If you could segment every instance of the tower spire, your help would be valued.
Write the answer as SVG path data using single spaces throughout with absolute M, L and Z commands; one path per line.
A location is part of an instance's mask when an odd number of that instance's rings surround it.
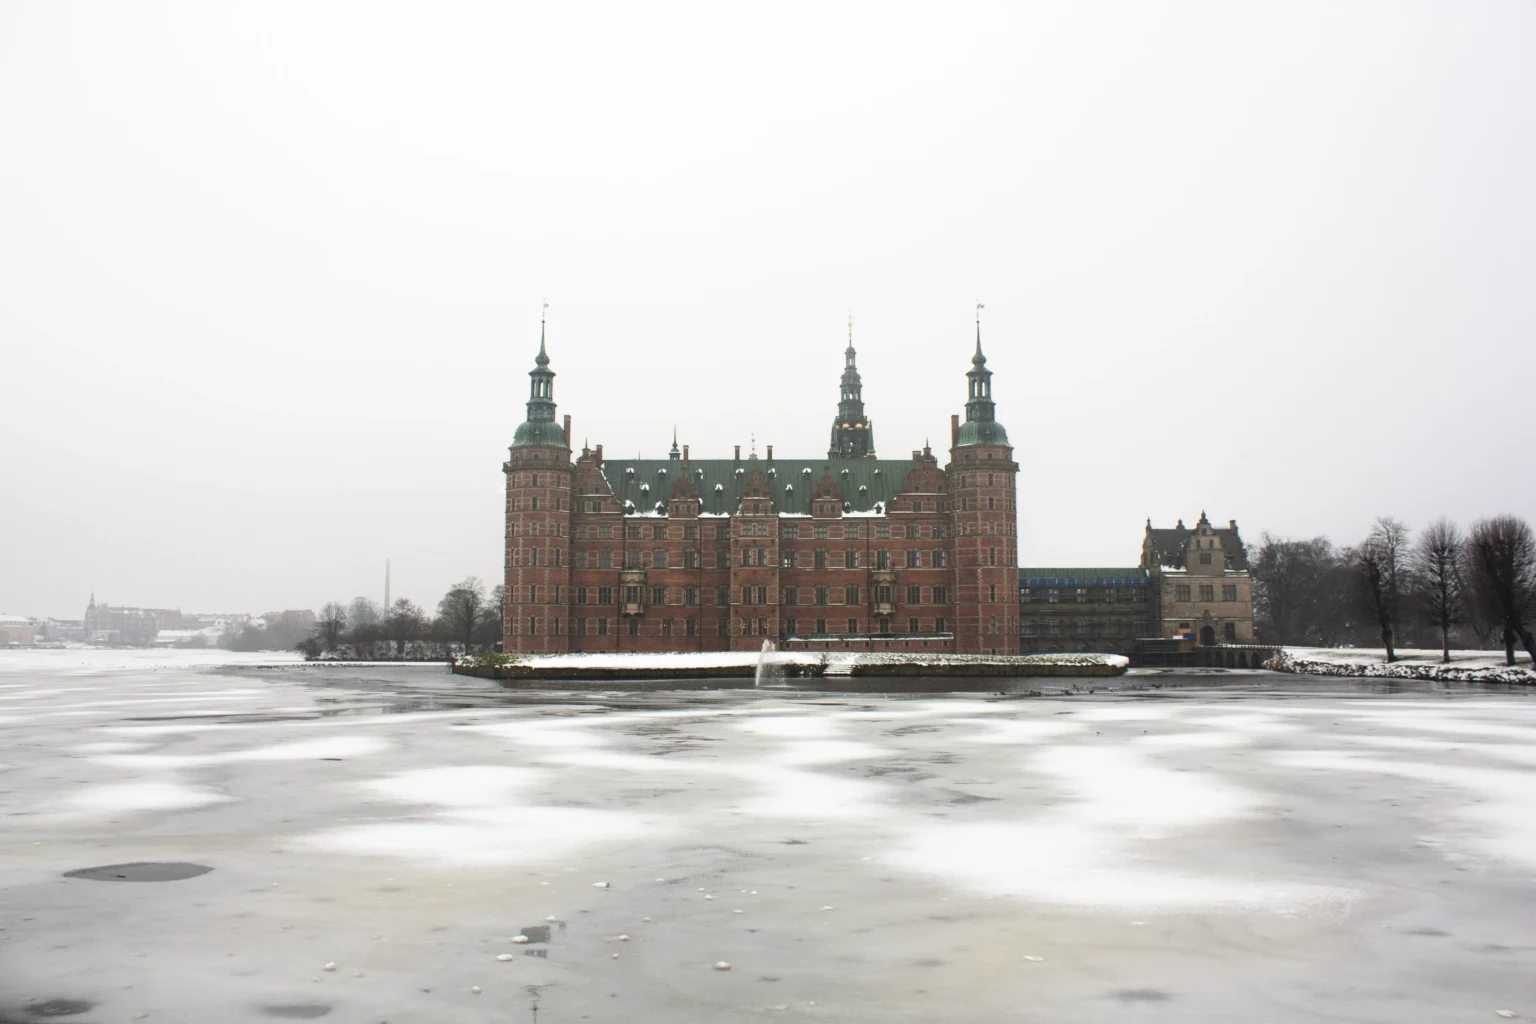
M 547 301 L 541 312 L 540 346 L 534 361 L 534 368 L 529 372 L 530 388 L 525 422 L 518 427 L 515 433 L 513 447 L 539 445 L 559 447 L 568 447 L 563 428 L 555 423 L 556 405 L 553 399 L 553 379 L 556 375 L 549 367 L 550 361 L 547 351 Z
M 862 457 L 874 455 L 872 425 L 865 415 L 862 399 L 862 383 L 856 364 L 856 351 L 853 340 L 853 314 L 848 314 L 848 344 L 845 350 L 845 365 L 841 380 L 838 411 L 832 428 L 828 457 Z
M 984 306 L 979 300 L 976 304 L 976 325 L 975 348 L 971 362 L 972 366 L 968 373 L 968 396 L 965 408 L 965 422 L 957 434 L 957 445 L 992 444 L 1008 444 L 1006 430 L 995 420 L 995 406 L 991 392 L 992 371 L 987 368 L 987 361 L 981 347 L 980 314 Z

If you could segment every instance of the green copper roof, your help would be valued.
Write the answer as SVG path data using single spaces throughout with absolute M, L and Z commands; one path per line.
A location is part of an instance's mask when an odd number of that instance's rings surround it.
M 1009 445 L 1008 437 L 1002 424 L 992 420 L 984 421 L 968 421 L 961 424 L 959 428 L 957 446 L 976 445 Z
M 552 421 L 521 422 L 516 429 L 512 447 L 549 446 L 566 447 L 563 426 Z
M 778 513 L 810 514 L 812 493 L 829 466 L 844 502 L 857 512 L 868 512 L 876 502 L 885 503 L 895 496 L 916 463 L 909 459 L 844 458 L 776 459 L 771 462 L 761 458 L 757 463 Z M 632 502 L 637 512 L 654 512 L 657 503 L 669 500 L 679 472 L 687 471 L 701 499 L 703 512 L 734 514 L 739 504 L 739 496 L 752 470 L 751 460 L 736 461 L 732 459 L 680 461 L 612 459 L 605 459 L 604 473 L 619 502 Z

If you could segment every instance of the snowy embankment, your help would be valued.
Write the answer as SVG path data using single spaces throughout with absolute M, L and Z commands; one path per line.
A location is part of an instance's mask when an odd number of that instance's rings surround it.
M 988 675 L 1003 676 L 1120 675 L 1129 667 L 1127 659 L 1119 655 L 1071 654 L 1012 656 L 962 655 L 895 652 L 829 652 L 775 651 L 766 656 L 775 673 L 795 677 L 913 675 Z M 630 653 L 584 653 L 537 655 L 480 654 L 456 660 L 453 671 L 490 678 L 607 679 L 656 679 L 754 676 L 764 656 L 759 651 L 724 652 Z
M 1383 649 L 1323 648 L 1287 647 L 1276 657 L 1266 663 L 1266 667 L 1279 671 L 1303 674 L 1354 677 L 1380 677 L 1449 682 L 1486 682 L 1536 685 L 1536 674 L 1527 655 L 1518 654 L 1516 666 L 1507 666 L 1501 651 L 1452 650 L 1450 664 L 1442 663 L 1440 650 L 1401 649 L 1396 652 L 1399 660 L 1388 663 Z

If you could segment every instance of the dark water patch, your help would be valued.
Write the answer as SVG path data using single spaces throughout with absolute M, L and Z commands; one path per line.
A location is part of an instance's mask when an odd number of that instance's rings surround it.
M 199 876 L 212 871 L 212 867 L 186 862 L 135 862 L 103 866 L 72 870 L 64 873 L 64 877 L 106 881 L 159 882 L 183 880 Z
M 915 965 L 919 967 L 932 968 L 940 967 L 946 964 L 944 960 L 932 958 L 926 958 L 915 961 Z
M 1112 998 L 1122 1002 L 1133 1003 L 1146 1003 L 1171 1001 L 1173 997 L 1167 992 L 1152 988 L 1141 988 L 1120 990 L 1112 993 Z
M 96 1004 L 87 1000 L 67 998 L 53 998 L 45 1000 L 39 1000 L 27 1003 L 21 1009 L 24 1018 L 0 1018 L 0 1021 L 27 1019 L 48 1019 L 74 1016 L 88 1012 L 94 1008 Z
M 808 845 L 807 841 L 792 838 L 783 841 L 783 845 Z
M 529 942 L 538 943 L 548 943 L 551 937 L 551 927 L 546 924 L 523 927 L 521 933 Z
M 958 805 L 997 801 L 999 798 L 981 796 L 957 790 L 946 790 L 951 795 L 947 802 Z
M 1405 934 L 1414 936 L 1433 937 L 1449 937 L 1450 933 L 1439 929 L 1426 927 L 1407 930 Z
M 332 1007 L 326 1004 L 312 1003 L 297 1003 L 293 1004 L 271 1004 L 260 1007 L 260 1012 L 266 1016 L 287 1019 L 313 1019 L 325 1016 L 331 1012 Z

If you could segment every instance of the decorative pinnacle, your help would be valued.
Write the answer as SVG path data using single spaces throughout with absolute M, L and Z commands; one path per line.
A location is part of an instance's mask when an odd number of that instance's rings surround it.
M 982 352 L 980 333 L 980 316 L 981 310 L 985 308 L 983 303 L 978 300 L 976 304 L 976 347 L 974 356 L 972 361 L 973 365 L 980 366 L 985 364 L 986 360 Z
M 541 315 L 541 330 L 540 349 L 536 359 L 536 364 L 541 367 L 547 366 L 549 362 L 546 350 L 545 342 L 547 311 L 550 305 L 545 301 L 542 308 Z

